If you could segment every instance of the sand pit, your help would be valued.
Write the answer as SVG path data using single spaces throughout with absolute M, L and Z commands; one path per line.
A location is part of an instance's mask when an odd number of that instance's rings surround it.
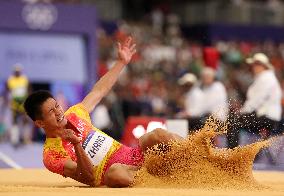
M 45 169 L 35 170 L 0 170 L 0 195 L 27 195 L 31 196 L 36 195 L 58 195 L 62 196 L 67 195 L 91 195 L 98 194 L 106 196 L 115 194 L 115 196 L 126 195 L 136 196 L 139 195 L 200 195 L 269 195 L 284 195 L 284 172 L 253 172 L 252 167 L 255 156 L 261 149 L 270 145 L 276 138 L 263 141 L 259 141 L 245 146 L 240 146 L 234 149 L 223 149 L 217 148 L 212 144 L 212 140 L 215 136 L 224 132 L 214 121 L 210 121 L 202 129 L 189 136 L 187 140 L 179 140 L 168 143 L 155 146 L 146 153 L 144 162 L 140 170 L 138 171 L 133 184 L 131 188 L 126 188 L 116 189 L 104 187 L 96 188 L 91 188 L 67 178 L 51 173 Z
M 232 189 L 222 190 L 198 189 L 158 188 L 124 188 L 120 189 L 110 188 L 89 188 L 68 178 L 64 178 L 58 175 L 51 173 L 44 169 L 26 169 L 22 170 L 2 169 L 0 171 L 0 195 L 10 196 L 14 195 L 21 196 L 39 196 L 52 195 L 68 196 L 95 195 L 114 196 L 127 195 L 136 196 L 141 195 L 145 196 L 160 195 L 166 196 L 167 195 L 196 195 L 200 196 L 205 195 L 227 195 L 225 196 L 234 195 L 257 195 L 255 196 L 267 195 L 271 196 L 276 195 L 284 195 L 284 172 L 253 172 L 255 179 L 266 188 L 259 190 L 236 190 Z

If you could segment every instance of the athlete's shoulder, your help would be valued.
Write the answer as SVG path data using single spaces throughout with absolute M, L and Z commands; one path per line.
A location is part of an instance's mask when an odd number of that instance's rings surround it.
M 59 137 L 55 138 L 46 138 L 46 140 L 43 146 L 43 148 L 44 152 L 52 150 L 55 151 L 62 152 L 60 151 L 65 151 L 63 146 L 62 143 L 62 139 Z
M 46 168 L 50 171 L 58 174 L 63 175 L 64 171 L 64 165 L 67 160 L 71 158 L 69 156 L 67 153 L 62 144 L 62 139 L 60 138 L 47 138 L 44 144 L 43 149 L 43 163 Z
M 76 113 L 81 112 L 89 114 L 85 106 L 80 102 L 81 103 L 78 103 L 74 105 L 69 108 L 68 109 L 65 113 L 66 115 L 72 113 Z
M 89 123 L 91 124 L 91 120 L 90 115 L 88 112 L 88 111 L 85 106 L 81 103 L 79 103 L 77 104 L 72 106 L 65 112 L 65 116 L 71 114 L 69 113 L 73 113 L 75 114 L 80 118 L 84 119 L 85 120 Z

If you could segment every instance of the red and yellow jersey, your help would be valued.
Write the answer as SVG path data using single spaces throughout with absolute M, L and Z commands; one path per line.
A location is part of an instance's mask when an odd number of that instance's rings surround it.
M 77 129 L 75 132 L 76 136 L 80 138 L 83 148 L 87 154 L 93 164 L 93 171 L 95 179 L 96 185 L 101 185 L 103 176 L 107 163 L 112 155 L 123 145 L 121 144 L 92 125 L 89 113 L 87 111 L 84 106 L 80 103 L 69 108 L 65 113 L 66 118 L 68 119 L 68 123 L 70 123 Z M 43 162 L 47 169 L 53 172 L 64 176 L 64 165 L 67 160 L 70 159 L 76 162 L 77 158 L 75 153 L 74 146 L 70 142 L 63 140 L 59 137 L 57 138 L 47 138 L 44 144 L 43 155 Z

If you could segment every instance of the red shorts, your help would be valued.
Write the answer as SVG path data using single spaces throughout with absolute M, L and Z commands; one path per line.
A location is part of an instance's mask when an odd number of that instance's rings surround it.
M 133 148 L 122 145 L 109 159 L 106 164 L 102 178 L 102 182 L 104 180 L 104 176 L 109 167 L 115 163 L 119 163 L 128 165 L 137 166 L 141 166 L 144 160 L 143 152 L 142 151 L 140 147 Z

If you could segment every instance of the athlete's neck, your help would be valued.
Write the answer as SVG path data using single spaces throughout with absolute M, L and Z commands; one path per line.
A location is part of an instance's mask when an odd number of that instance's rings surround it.
M 63 129 L 54 129 L 56 130 L 52 129 L 44 129 L 46 136 L 46 138 L 53 138 L 60 137 L 61 136 L 60 132 L 61 134 L 61 130 L 67 128 L 65 127 L 61 128 Z

